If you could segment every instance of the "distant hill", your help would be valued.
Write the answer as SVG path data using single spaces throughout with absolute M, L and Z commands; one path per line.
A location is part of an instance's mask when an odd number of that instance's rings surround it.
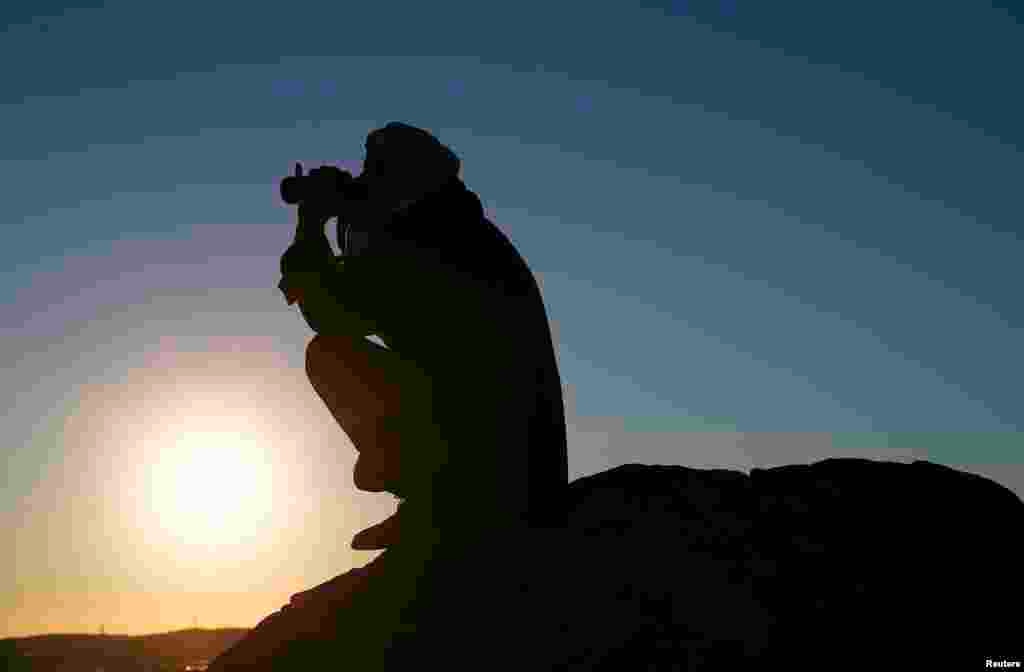
M 135 636 L 113 635 L 54 634 L 0 640 L 0 670 L 19 672 L 94 671 L 101 668 L 106 672 L 149 671 L 181 672 L 189 665 L 213 659 L 244 636 L 249 630 L 240 628 L 220 629 L 190 629 L 173 632 Z

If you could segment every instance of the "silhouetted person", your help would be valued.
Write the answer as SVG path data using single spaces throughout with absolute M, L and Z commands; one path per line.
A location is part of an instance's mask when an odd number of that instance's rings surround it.
M 485 217 L 480 201 L 458 178 L 460 159 L 427 132 L 404 124 L 391 123 L 368 134 L 363 173 L 354 181 L 362 196 L 336 208 L 299 205 L 305 231 L 302 252 L 311 271 L 298 291 L 301 313 L 318 334 L 307 347 L 307 372 L 312 384 L 358 449 L 354 483 L 366 491 L 389 491 L 403 499 L 402 521 L 413 514 L 439 531 L 471 536 L 508 525 L 555 526 L 562 524 L 568 473 L 563 403 L 554 350 L 542 297 L 530 270 L 509 240 Z M 332 211 L 343 211 L 342 264 L 337 264 L 323 229 Z M 386 349 L 363 338 L 372 332 L 388 345 Z M 281 259 L 286 279 L 288 259 Z
M 337 199 L 285 197 L 300 206 L 296 240 L 282 256 L 282 290 L 317 334 L 306 348 L 306 371 L 313 386 L 358 450 L 354 484 L 362 490 L 392 492 L 402 500 L 397 514 L 355 536 L 353 548 L 387 550 L 372 562 L 292 597 L 291 604 L 265 619 L 252 634 L 218 659 L 213 669 L 297 669 L 332 654 L 361 669 L 374 669 L 398 632 L 428 620 L 417 607 L 443 604 L 445 587 L 459 582 L 461 553 L 495 535 L 507 541 L 532 530 L 563 528 L 568 490 L 567 448 L 560 380 L 544 305 L 533 275 L 510 241 L 485 217 L 480 201 L 458 178 L 460 159 L 427 132 L 394 122 L 368 134 L 363 172 L 357 179 L 331 166 L 318 168 L 309 175 L 337 187 Z M 340 258 L 336 258 L 323 229 L 328 219 L 339 214 Z M 368 341 L 373 333 L 388 347 Z

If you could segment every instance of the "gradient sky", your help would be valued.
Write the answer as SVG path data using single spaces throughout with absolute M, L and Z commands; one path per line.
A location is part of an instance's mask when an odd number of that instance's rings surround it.
M 152 632 L 190 626 L 253 625 L 290 596 L 375 557 L 347 549 L 353 533 L 391 513 L 394 499 L 353 490 L 353 448 L 306 381 L 301 363 L 311 331 L 278 292 L 278 257 L 292 239 L 295 213 L 278 201 L 277 182 L 298 161 L 359 169 L 366 133 L 394 119 L 427 128 L 461 155 L 464 179 L 538 275 L 555 334 L 566 397 L 572 478 L 631 462 L 748 469 L 845 455 L 894 460 L 923 458 L 981 474 L 1024 494 L 1024 410 L 1021 405 L 1024 254 L 1024 130 L 1019 68 L 1024 61 L 1024 25 L 1004 1 L 777 1 L 430 3 L 82 2 L 70 8 L 47 2 L 7 3 L 0 12 L 0 117 L 1 245 L 0 392 L 0 637 L 49 632 Z M 247 508 L 221 517 L 234 527 L 196 533 L 184 523 L 227 482 Z M 183 446 L 229 445 L 245 458 L 204 464 L 215 479 L 166 461 Z

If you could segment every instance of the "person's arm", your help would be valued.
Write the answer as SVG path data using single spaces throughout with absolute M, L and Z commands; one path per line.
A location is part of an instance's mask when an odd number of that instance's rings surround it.
M 355 268 L 358 264 L 350 260 L 335 259 L 326 262 L 321 270 L 308 278 L 298 302 L 301 313 L 311 328 L 318 333 L 326 335 L 346 335 L 362 337 L 382 331 L 380 316 L 381 307 L 359 279 Z
M 288 282 L 294 282 L 293 296 L 298 302 L 304 318 L 313 330 L 323 334 L 342 333 L 361 337 L 376 333 L 388 344 L 425 346 L 430 342 L 441 345 L 467 339 L 493 345 L 495 324 L 494 311 L 501 313 L 507 297 L 487 286 L 495 280 L 478 276 L 481 271 L 488 275 L 496 268 L 455 268 L 452 255 L 443 255 L 435 247 L 439 241 L 412 240 L 414 231 L 376 232 L 383 239 L 395 235 L 387 243 L 375 245 L 360 256 L 337 258 L 322 230 L 327 218 L 317 220 L 302 212 L 299 219 L 309 222 L 284 257 L 295 257 L 290 264 L 283 256 L 282 269 Z
M 342 334 L 361 337 L 377 332 L 379 328 L 377 314 L 381 306 L 367 291 L 366 282 L 359 278 L 367 273 L 355 270 L 365 266 L 364 260 L 342 259 L 334 254 L 324 230 L 324 225 L 330 217 L 317 214 L 300 204 L 299 211 L 299 222 L 294 242 L 281 257 L 281 271 L 283 276 L 279 286 L 289 306 L 297 302 L 304 318 L 313 330 L 322 334 Z

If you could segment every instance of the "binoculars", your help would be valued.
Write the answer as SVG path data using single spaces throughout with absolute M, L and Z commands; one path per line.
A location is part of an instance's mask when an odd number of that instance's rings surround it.
M 349 199 L 365 198 L 365 191 L 348 171 L 329 166 L 317 168 L 304 176 L 301 163 L 296 163 L 295 174 L 282 179 L 280 183 L 280 194 L 283 201 L 289 205 L 302 203 L 326 205 Z

